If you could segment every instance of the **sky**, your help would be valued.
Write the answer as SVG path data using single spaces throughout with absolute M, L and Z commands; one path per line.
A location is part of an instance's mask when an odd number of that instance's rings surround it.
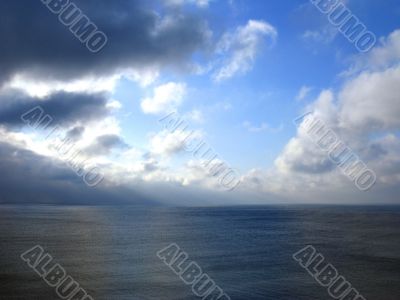
M 399 204 L 400 160 L 400 2 L 393 0 L 349 0 L 340 2 L 376 37 L 376 43 L 367 51 L 360 51 L 329 19 L 311 0 L 280 1 L 206 0 L 161 0 L 157 1 L 101 0 L 70 1 L 64 0 L 6 0 L 0 2 L 0 169 L 0 203 L 107 204 L 111 203 L 191 205 L 312 204 Z M 293 122 L 306 113 L 320 120 L 376 175 L 376 182 L 367 190 L 360 190 L 352 179 L 345 175 L 304 129 L 305 122 Z M 103 47 L 94 49 L 98 44 L 73 24 L 83 16 L 94 24 L 99 36 L 105 37 Z

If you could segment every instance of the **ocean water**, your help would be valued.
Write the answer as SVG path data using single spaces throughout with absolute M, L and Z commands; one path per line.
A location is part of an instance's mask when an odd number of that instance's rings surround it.
M 20 258 L 20 254 L 39 243 L 95 299 L 127 300 L 142 299 L 159 299 L 172 300 L 201 299 L 192 294 L 191 287 L 186 285 L 156 256 L 156 252 L 172 243 L 176 243 L 234 300 L 266 299 L 277 300 L 295 300 L 332 299 L 324 289 L 294 260 L 291 255 L 307 245 L 312 245 L 368 300 L 400 300 L 400 209 L 395 207 L 335 207 L 287 206 L 204 208 L 191 208 L 87 206 L 0 206 L 0 299 L 59 299 L 55 292 Z

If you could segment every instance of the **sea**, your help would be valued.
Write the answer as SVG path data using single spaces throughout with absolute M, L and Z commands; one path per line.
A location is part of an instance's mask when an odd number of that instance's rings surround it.
M 38 244 L 58 262 L 94 299 L 115 300 L 179 300 L 202 299 L 192 293 L 192 286 L 188 285 L 155 254 L 174 242 L 194 262 L 233 300 L 294 300 L 333 299 L 315 279 L 292 258 L 293 254 L 308 245 L 312 245 L 366 300 L 400 300 L 400 208 L 395 206 L 282 206 L 192 207 L 95 206 L 0 205 L 0 299 L 43 300 L 61 299 L 52 288 L 21 258 L 21 254 Z

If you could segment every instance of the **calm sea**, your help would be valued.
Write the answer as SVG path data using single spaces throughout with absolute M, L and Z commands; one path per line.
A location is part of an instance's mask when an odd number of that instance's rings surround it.
M 0 206 L 0 299 L 59 299 L 52 288 L 46 285 L 42 279 L 19 258 L 21 253 L 38 244 L 44 247 L 69 273 L 76 280 L 96 299 L 124 300 L 145 299 L 160 299 L 171 300 L 200 299 L 192 294 L 190 287 L 185 285 L 156 255 L 157 251 L 172 243 L 176 243 L 234 300 L 254 300 L 258 299 L 289 300 L 331 299 L 324 288 L 320 287 L 313 278 L 293 260 L 292 254 L 309 244 L 313 245 L 368 300 L 400 300 L 400 209 L 395 207 L 271 207 L 195 208 L 171 208 L 60 206 Z

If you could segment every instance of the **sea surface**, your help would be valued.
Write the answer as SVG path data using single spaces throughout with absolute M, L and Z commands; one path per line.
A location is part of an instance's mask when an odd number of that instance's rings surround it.
M 198 299 L 178 276 L 156 256 L 156 252 L 172 243 L 176 243 L 183 250 L 234 300 L 255 300 L 260 299 L 283 300 L 294 300 L 333 299 L 291 256 L 306 245 L 312 245 L 368 300 L 400 300 L 400 207 L 274 206 L 210 208 L 182 208 L 115 206 L 12 206 L 1 205 L 0 210 L 0 299 L 32 299 L 49 300 L 60 299 L 53 290 L 20 257 L 21 253 L 39 244 L 95 299 L 125 300 L 148 299 L 182 300 Z

